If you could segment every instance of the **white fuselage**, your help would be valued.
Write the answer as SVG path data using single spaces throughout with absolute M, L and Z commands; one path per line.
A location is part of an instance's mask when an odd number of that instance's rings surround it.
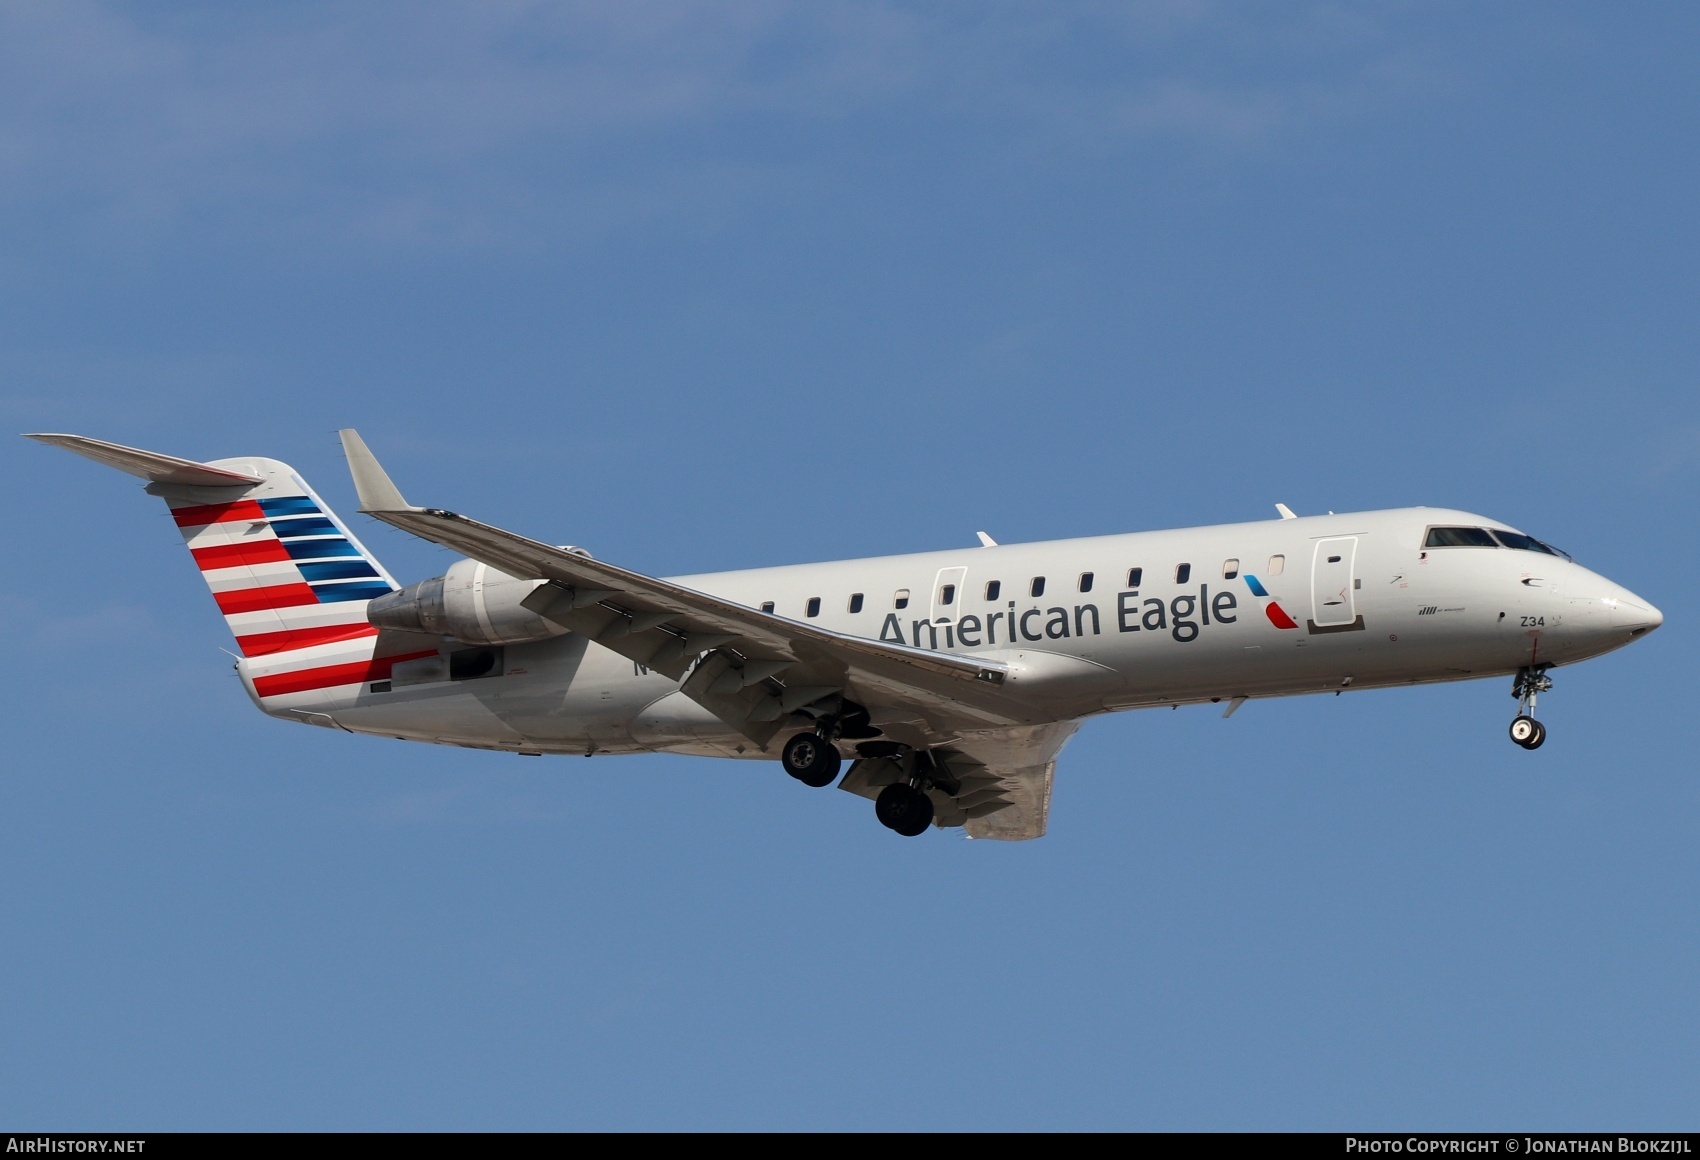
M 1622 587 L 1559 556 L 1500 547 L 1422 547 L 1427 529 L 1441 524 L 1504 529 L 1507 525 L 1464 512 L 1413 508 L 958 550 L 679 577 L 678 584 L 839 632 L 1007 661 L 1032 675 L 1047 718 L 1061 721 L 1125 709 L 1510 675 L 1527 666 L 1575 662 L 1621 646 L 1660 623 L 1659 611 Z M 446 663 L 415 678 L 344 690 L 316 706 L 294 699 L 279 715 L 394 737 L 527 753 L 679 752 L 721 756 L 771 757 L 679 692 L 679 684 L 572 633 L 501 648 L 487 675 L 451 680 Z

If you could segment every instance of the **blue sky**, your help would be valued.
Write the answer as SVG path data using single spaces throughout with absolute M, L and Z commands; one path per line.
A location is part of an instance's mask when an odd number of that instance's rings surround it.
M 804 790 L 773 766 L 664 757 L 540 761 L 335 735 L 256 714 L 229 671 L 224 630 L 162 508 L 121 475 L 17 439 L 0 458 L 17 509 L 6 577 L 5 771 L 0 796 L 0 1122 L 35 1128 L 1693 1128 L 1700 1060 L 1700 799 L 1686 662 L 1700 448 L 1696 305 L 1700 10 L 1653 4 L 750 4 L 116 5 L 67 2 L 0 9 L 0 409 L 15 431 L 68 430 L 198 458 L 265 453 L 293 463 L 344 514 L 354 507 L 334 429 L 357 425 L 409 494 L 659 574 L 798 561 L 1126 530 L 1421 503 L 1478 509 L 1552 541 L 1661 606 L 1667 626 L 1636 647 L 1557 674 L 1539 754 L 1510 745 L 1508 682 L 1251 704 L 1227 723 L 1206 707 L 1095 720 L 1064 751 L 1048 838 L 1023 845 L 893 837 L 850 795 Z M 356 525 L 398 578 L 435 575 L 450 558 L 395 531 Z

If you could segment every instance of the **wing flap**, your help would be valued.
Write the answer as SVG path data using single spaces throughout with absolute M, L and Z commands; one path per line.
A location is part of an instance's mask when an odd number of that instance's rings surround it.
M 989 799 L 975 805 L 963 808 L 969 819 L 964 829 L 972 838 L 1014 841 L 1034 839 L 1045 835 L 1056 761 L 1052 760 L 1041 765 L 1015 768 L 1004 772 L 997 802 Z
M 919 777 L 935 803 L 935 825 L 964 828 L 969 837 L 1007 841 L 1028 840 L 1045 835 L 1057 754 L 1080 725 L 1076 720 L 1039 726 L 987 731 L 961 736 L 928 752 L 858 760 L 840 781 L 839 788 L 873 800 L 886 785 Z

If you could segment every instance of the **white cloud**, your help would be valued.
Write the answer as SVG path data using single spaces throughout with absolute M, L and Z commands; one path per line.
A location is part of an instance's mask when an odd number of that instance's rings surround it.
M 143 9 L 77 0 L 0 7 L 0 200 L 36 213 L 77 213 L 127 234 L 231 224 L 275 234 L 341 232 L 387 243 L 485 247 L 605 227 L 694 204 L 712 213 L 805 161 L 811 134 L 872 114 L 875 138 L 916 125 L 995 128 L 999 139 L 1109 145 L 1159 134 L 1215 142 L 1254 139 L 1360 104 L 1375 91 L 1409 83 L 1376 20 L 1354 6 L 1261 12 L 1206 4 L 916 5 L 889 3 L 459 3 Z

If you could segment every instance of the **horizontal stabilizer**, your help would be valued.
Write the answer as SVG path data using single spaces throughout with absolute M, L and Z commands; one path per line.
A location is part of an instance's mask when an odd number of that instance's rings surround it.
M 155 483 L 194 486 L 247 486 L 262 482 L 261 477 L 240 473 L 177 457 L 71 434 L 39 433 L 24 436 L 36 441 L 57 446 L 119 470 Z

